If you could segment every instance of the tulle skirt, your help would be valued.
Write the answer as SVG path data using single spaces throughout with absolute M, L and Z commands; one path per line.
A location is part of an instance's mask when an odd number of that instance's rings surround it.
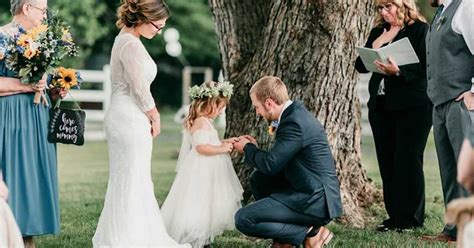
M 207 156 L 201 155 L 193 149 L 182 162 L 171 189 L 162 207 L 162 213 L 169 235 L 181 243 L 190 243 L 194 247 L 201 247 L 212 242 L 214 238 L 225 230 L 235 229 L 234 216 L 237 210 L 241 208 L 241 204 L 243 189 L 233 167 L 229 154 L 221 155 Z

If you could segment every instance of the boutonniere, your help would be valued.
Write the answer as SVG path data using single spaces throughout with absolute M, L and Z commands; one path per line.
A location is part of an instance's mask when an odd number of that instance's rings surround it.
M 445 16 L 441 16 L 438 20 L 436 24 L 437 24 L 437 31 L 439 31 L 440 27 L 444 24 L 446 20 Z
M 272 136 L 273 136 L 277 129 L 279 124 L 278 121 L 272 121 L 268 127 L 268 133 Z

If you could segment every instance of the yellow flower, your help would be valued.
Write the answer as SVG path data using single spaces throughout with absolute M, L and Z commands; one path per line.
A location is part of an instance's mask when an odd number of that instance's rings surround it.
M 67 89 L 68 90 L 72 87 L 76 86 L 78 84 L 76 75 L 76 71 L 73 69 L 67 69 L 63 67 L 59 67 L 58 70 L 58 74 L 60 78 L 58 79 L 57 80 L 61 88 Z
M 28 49 L 25 50 L 23 56 L 28 59 L 30 59 L 36 55 L 37 54 L 37 50 L 32 50 L 28 48 Z
M 268 127 L 268 131 L 269 135 L 273 136 L 275 132 L 276 128 L 275 126 L 269 125 Z
M 32 38 L 31 36 L 27 34 L 22 34 L 24 35 L 21 35 L 17 41 L 17 45 L 19 45 L 26 48 L 30 43 Z
M 48 28 L 48 26 L 44 24 L 41 24 L 27 31 L 27 34 L 31 36 L 34 39 L 36 39 L 39 34 L 46 32 Z
M 62 28 L 62 35 L 61 39 L 64 41 L 71 43 L 73 42 L 72 36 L 68 29 L 66 28 Z

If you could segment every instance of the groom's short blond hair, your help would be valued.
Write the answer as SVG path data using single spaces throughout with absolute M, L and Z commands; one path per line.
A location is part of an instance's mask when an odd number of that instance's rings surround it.
M 285 102 L 289 100 L 288 92 L 286 86 L 280 78 L 272 76 L 265 76 L 260 79 L 256 82 L 254 84 L 251 88 L 249 92 L 250 94 L 254 94 L 259 102 L 263 104 L 267 98 L 271 98 L 276 104 L 281 105 L 285 103 Z

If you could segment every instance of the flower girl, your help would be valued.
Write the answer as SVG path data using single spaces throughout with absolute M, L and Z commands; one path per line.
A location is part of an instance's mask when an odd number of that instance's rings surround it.
M 234 215 L 241 205 L 243 189 L 233 167 L 229 153 L 233 150 L 233 144 L 238 138 L 232 138 L 220 141 L 217 131 L 211 121 L 220 114 L 228 102 L 231 95 L 233 86 L 228 83 L 218 83 L 210 81 L 189 89 L 190 95 L 193 100 L 184 124 L 183 140 L 177 164 L 177 174 L 170 191 L 161 209 L 163 218 L 170 236 L 180 243 L 190 243 L 194 247 L 210 246 L 214 238 L 225 230 L 234 229 Z

